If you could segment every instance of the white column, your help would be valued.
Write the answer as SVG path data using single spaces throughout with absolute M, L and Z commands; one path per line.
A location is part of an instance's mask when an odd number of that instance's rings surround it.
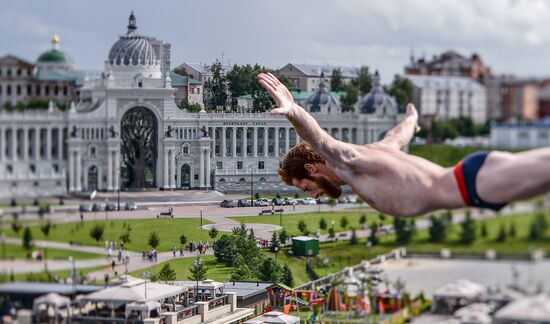
M 199 174 L 199 186 L 200 188 L 204 188 L 204 157 L 205 151 L 202 147 L 200 150 L 200 154 Z
M 72 150 L 70 150 L 68 155 L 69 159 L 68 163 L 69 169 L 69 191 L 72 192 L 75 190 L 75 179 L 74 156 L 74 151 Z
M 243 136 L 242 145 L 242 150 L 241 150 L 244 157 L 248 156 L 247 155 L 247 127 L 243 127 L 242 130 L 242 138 Z
M 268 137 L 269 129 L 270 128 L 264 127 L 264 156 L 267 157 L 268 155 Z
M 49 127 L 47 128 L 46 129 L 46 150 L 47 148 L 46 154 L 46 158 L 48 161 L 51 160 L 52 156 L 51 152 L 52 150 L 52 132 L 50 127 Z
M 289 136 L 290 128 L 288 127 L 286 127 L 285 130 L 285 155 L 289 150 L 290 143 Z
M 6 133 L 4 129 L 0 129 L 0 161 L 4 161 L 5 159 L 6 148 L 5 145 L 5 135 Z
M 168 151 L 165 147 L 164 151 L 163 166 L 164 167 L 163 174 L 164 174 L 163 179 L 163 188 L 167 188 L 169 187 L 168 178 L 168 167 L 169 169 L 168 160 Z
M 258 131 L 257 127 L 254 127 L 253 130 L 253 153 L 254 157 L 257 157 L 258 155 Z
M 210 155 L 210 149 L 207 149 L 206 156 L 206 187 L 209 188 L 211 187 L 210 182 L 211 184 L 211 179 L 210 174 L 211 174 Z
M 170 183 L 170 187 L 174 189 L 176 188 L 175 179 L 176 181 L 176 167 L 175 154 L 176 150 L 174 149 L 173 148 L 171 155 L 170 164 L 171 162 L 171 168 Z
M 279 155 L 279 129 L 280 128 L 276 127 L 274 129 L 274 139 L 275 137 L 274 150 L 275 156 L 278 157 Z
M 235 157 L 236 157 L 237 139 L 237 129 L 238 128 L 234 127 L 232 129 L 232 156 Z
M 12 160 L 15 161 L 18 159 L 17 152 L 17 128 L 12 128 L 12 144 L 11 148 L 12 156 Z
M 62 128 L 57 128 L 57 136 L 58 134 L 57 143 L 58 141 L 57 146 L 58 147 L 57 154 L 57 160 L 62 160 L 63 141 L 62 138 Z
M 28 151 L 29 145 L 28 137 L 29 131 L 27 127 L 23 128 L 23 140 L 22 147 L 23 153 L 22 151 L 23 160 L 26 161 L 29 159 Z
M 113 163 L 112 158 L 113 160 L 112 150 L 108 149 L 107 160 L 107 189 L 108 191 L 112 191 L 113 189 Z
M 81 167 L 82 167 L 81 154 L 80 150 L 77 150 L 76 153 L 76 183 L 75 190 L 78 192 L 82 191 L 82 183 L 81 178 L 82 174 Z
M 119 149 L 114 151 L 115 155 L 115 165 L 114 176 L 115 174 L 114 181 L 114 190 L 119 190 L 120 188 L 120 171 L 121 173 L 120 166 L 120 153 Z
M 212 127 L 212 133 L 211 131 L 212 137 L 212 148 L 211 153 L 213 158 L 215 156 L 216 144 L 216 127 Z
M 226 128 L 224 127 L 222 127 L 222 143 L 221 154 L 224 159 L 226 156 Z
M 39 159 L 40 161 L 40 146 L 41 148 L 40 141 L 40 135 L 41 129 L 39 128 L 35 128 L 34 139 L 34 159 L 38 161 Z

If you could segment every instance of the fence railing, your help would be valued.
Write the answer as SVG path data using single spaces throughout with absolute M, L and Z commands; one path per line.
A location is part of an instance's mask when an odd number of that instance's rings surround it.
M 195 316 L 199 314 L 199 310 L 198 305 L 194 305 L 178 311 L 177 314 L 177 321 L 181 321 L 181 320 Z
M 209 301 L 209 308 L 207 309 L 211 310 L 224 305 L 228 304 L 228 296 L 226 295 L 224 295 L 213 299 Z

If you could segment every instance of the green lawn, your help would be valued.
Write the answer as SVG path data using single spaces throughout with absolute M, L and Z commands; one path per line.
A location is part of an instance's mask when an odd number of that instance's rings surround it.
M 69 256 L 72 256 L 74 260 L 81 260 L 103 258 L 105 257 L 103 255 L 69 250 L 48 248 L 46 251 L 46 260 L 67 260 Z M 4 250 L 0 248 L 0 253 L 1 259 L 25 259 L 27 255 L 27 251 L 20 245 L 9 244 L 5 244 L 5 248 Z M 34 248 L 33 251 L 37 251 L 42 248 Z
M 200 218 L 165 218 L 163 219 L 140 219 L 124 220 L 102 221 L 93 221 L 58 224 L 54 224 L 49 235 L 48 239 L 53 241 L 70 242 L 76 244 L 100 246 L 104 246 L 106 240 L 119 240 L 120 235 L 125 233 L 124 224 L 129 224 L 131 227 L 130 243 L 125 245 L 129 250 L 138 251 L 150 250 L 148 243 L 148 238 L 151 232 L 156 231 L 159 235 L 160 239 L 160 243 L 156 250 L 162 252 L 170 250 L 174 245 L 179 246 L 179 238 L 182 234 L 186 236 L 189 241 L 196 240 L 211 241 L 207 231 L 199 229 L 200 225 Z M 104 225 L 105 229 L 102 240 L 96 242 L 90 235 L 90 229 L 96 224 Z M 45 239 L 45 238 L 39 227 L 31 227 L 33 238 L 38 239 Z M 20 231 L 17 236 L 10 227 L 6 232 L 7 236 L 16 236 L 21 237 L 23 230 Z M 203 219 L 203 224 L 207 224 L 211 222 Z
M 202 264 L 208 268 L 207 277 L 208 279 L 212 279 L 219 282 L 225 282 L 229 280 L 234 269 L 232 268 L 216 262 L 215 256 L 203 256 L 201 258 Z M 172 269 L 176 271 L 176 280 L 189 280 L 190 273 L 189 268 L 193 266 L 194 258 L 177 258 L 167 261 Z M 161 263 L 156 265 L 130 273 L 133 277 L 140 277 L 142 272 L 147 271 L 153 273 L 158 273 L 164 264 L 165 263 Z
M 409 152 L 410 154 L 419 156 L 446 167 L 449 167 L 454 165 L 469 154 L 486 149 L 477 147 L 454 147 L 449 145 L 439 144 L 432 144 L 428 145 L 409 145 Z M 519 151 L 517 150 L 503 149 L 506 151 Z
M 320 218 L 324 218 L 328 227 L 332 227 L 332 221 L 334 221 L 334 226 L 336 233 L 344 230 L 340 225 L 340 221 L 344 215 L 348 221 L 348 228 L 351 227 L 360 228 L 359 218 L 364 214 L 367 218 L 367 224 L 370 224 L 374 221 L 380 222 L 380 220 L 377 212 L 374 212 L 370 209 L 362 209 L 364 210 L 350 211 L 340 211 L 330 212 L 326 211 L 320 212 L 312 212 L 296 214 L 282 214 L 282 224 L 285 230 L 292 235 L 299 235 L 301 234 L 298 228 L 298 224 L 300 220 L 304 220 L 309 231 L 314 234 L 319 226 Z M 280 216 L 278 215 L 250 216 L 232 217 L 231 219 L 239 222 L 252 223 L 258 223 L 280 225 Z M 386 216 L 384 222 L 387 223 L 392 221 L 391 217 Z M 321 233 L 326 234 L 328 230 L 322 230 Z

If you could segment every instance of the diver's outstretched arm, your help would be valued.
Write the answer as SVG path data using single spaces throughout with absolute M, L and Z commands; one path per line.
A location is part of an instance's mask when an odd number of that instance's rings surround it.
M 400 150 L 401 149 L 409 144 L 414 134 L 420 130 L 420 128 L 418 125 L 418 114 L 413 104 L 411 103 L 407 104 L 406 118 L 393 128 L 388 131 L 383 139 L 379 143 L 395 148 Z

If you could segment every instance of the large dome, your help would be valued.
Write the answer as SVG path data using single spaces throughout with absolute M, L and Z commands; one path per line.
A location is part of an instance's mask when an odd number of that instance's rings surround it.
M 157 63 L 157 59 L 153 48 L 147 37 L 139 35 L 136 31 L 137 27 L 136 23 L 136 19 L 132 11 L 129 20 L 128 30 L 126 34 L 120 37 L 120 38 L 111 48 L 108 59 L 111 65 L 153 65 Z
M 58 46 L 60 39 L 58 35 L 54 35 L 52 38 L 52 49 L 49 50 L 43 53 L 37 58 L 36 63 L 39 67 L 57 68 L 64 69 L 74 69 L 74 61 L 69 55 L 64 52 L 59 50 Z
M 320 84 L 318 89 L 308 98 L 306 102 L 306 106 L 310 112 L 314 113 L 317 112 L 321 112 L 326 113 L 331 112 L 338 113 L 340 109 L 340 105 L 338 99 L 333 96 L 328 90 L 324 82 L 324 76 L 322 76 Z
M 373 113 L 392 114 L 397 113 L 397 104 L 394 98 L 389 95 L 385 93 L 380 83 L 380 77 L 378 71 L 376 71 L 373 80 L 373 86 L 370 92 L 363 97 L 361 99 L 358 106 L 361 113 L 369 114 Z

